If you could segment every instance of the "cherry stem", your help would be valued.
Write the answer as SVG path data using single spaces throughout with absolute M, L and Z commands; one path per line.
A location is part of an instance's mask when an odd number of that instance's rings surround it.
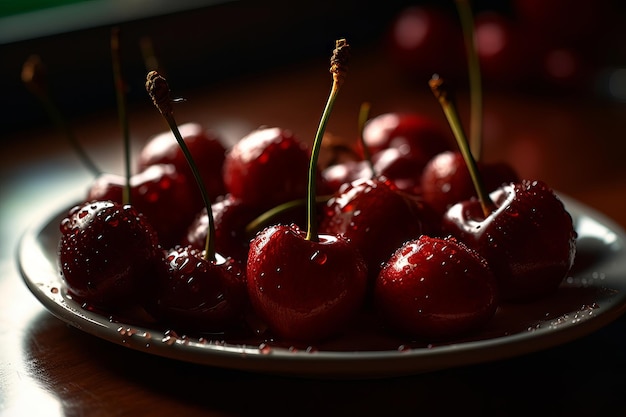
M 209 261 L 215 261 L 216 259 L 214 236 L 215 228 L 212 210 L 212 205 L 202 178 L 190 152 L 178 128 L 173 112 L 172 103 L 183 101 L 180 99 L 172 100 L 169 87 L 167 81 L 156 71 L 151 71 L 147 74 L 146 85 L 146 89 L 154 104 L 166 121 L 175 137 L 191 169 L 198 186 L 207 211 L 208 221 L 207 235 L 205 245 L 204 258 Z
M 470 136 L 469 140 L 473 155 L 476 160 L 480 160 L 482 156 L 482 126 L 483 112 L 482 103 L 483 99 L 482 94 L 482 83 L 479 60 L 477 52 L 475 28 L 473 16 L 469 0 L 456 0 L 456 4 L 462 26 L 468 62 L 468 69 L 470 92 L 471 111 L 470 118 Z
M 123 192 L 123 204 L 131 204 L 130 182 L 131 174 L 130 138 L 128 118 L 126 110 L 125 91 L 125 84 L 122 76 L 121 65 L 119 41 L 119 28 L 114 27 L 111 32 L 111 42 L 112 62 L 118 112 L 118 116 L 123 137 L 125 161 L 125 176 L 126 180 Z
M 316 189 L 317 165 L 323 137 L 331 111 L 339 91 L 345 80 L 347 73 L 347 61 L 349 57 L 350 47 L 345 39 L 338 39 L 336 43 L 331 60 L 330 72 L 333 76 L 333 81 L 330 93 L 319 124 L 312 148 L 308 177 L 307 214 L 307 230 L 306 239 L 317 242 L 318 240 L 318 228 L 316 210 Z
M 365 141 L 363 133 L 364 131 L 365 125 L 369 118 L 370 111 L 371 105 L 367 102 L 363 102 L 360 107 L 358 123 L 359 138 L 363 152 L 363 158 L 367 161 L 370 168 L 372 172 L 372 179 L 376 176 L 374 165 L 372 161 L 371 154 L 368 146 Z
M 307 204 L 307 199 L 296 199 L 281 204 L 268 210 L 257 217 L 246 225 L 245 231 L 248 236 L 253 236 L 273 219 L 280 214 L 293 208 Z M 326 202 L 333 196 L 329 195 L 324 195 L 322 196 L 316 196 L 315 201 L 317 204 Z
M 45 70 L 41 58 L 37 55 L 31 55 L 25 62 L 22 69 L 21 76 L 23 82 L 26 86 L 40 101 L 51 120 L 63 134 L 86 168 L 95 176 L 99 176 L 103 172 L 96 165 L 80 144 L 59 110 L 52 100 L 50 96 L 45 78 Z
M 464 132 L 454 103 L 449 97 L 450 92 L 446 87 L 442 78 L 435 74 L 429 81 L 429 85 L 433 93 L 438 100 L 450 125 L 467 166 L 482 208 L 483 213 L 485 217 L 489 216 L 496 208 L 496 206 L 490 197 L 484 185 L 475 160 L 470 150 L 467 138 Z

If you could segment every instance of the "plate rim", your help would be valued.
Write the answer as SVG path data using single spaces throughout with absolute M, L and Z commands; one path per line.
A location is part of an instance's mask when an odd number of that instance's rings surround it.
M 626 312 L 626 282 L 607 307 L 603 307 L 593 318 L 583 320 L 584 325 L 574 324 L 521 332 L 499 337 L 453 343 L 426 348 L 401 350 L 325 351 L 294 351 L 282 348 L 271 348 L 268 352 L 262 351 L 259 346 L 214 343 L 197 339 L 169 337 L 162 331 L 111 320 L 105 316 L 82 309 L 79 304 L 65 296 L 64 286 L 57 269 L 54 281 L 44 280 L 56 285 L 57 292 L 52 291 L 55 285 L 47 286 L 33 277 L 51 266 L 37 238 L 79 198 L 71 202 L 65 201 L 55 206 L 50 215 L 28 226 L 18 241 L 16 256 L 19 271 L 25 284 L 38 301 L 54 316 L 79 330 L 113 343 L 150 354 L 197 364 L 238 370 L 299 377 L 350 378 L 380 378 L 415 374 L 480 363 L 495 361 L 532 353 L 569 342 L 592 333 L 609 324 Z M 556 193 L 576 220 L 584 214 L 614 233 L 622 242 L 626 242 L 626 231 L 613 220 L 597 210 L 561 193 Z M 26 261 L 32 248 L 37 248 L 36 260 L 45 261 L 43 266 L 40 262 Z M 621 269 L 626 270 L 626 259 L 618 259 Z M 626 250 L 622 244 L 621 254 L 626 254 Z

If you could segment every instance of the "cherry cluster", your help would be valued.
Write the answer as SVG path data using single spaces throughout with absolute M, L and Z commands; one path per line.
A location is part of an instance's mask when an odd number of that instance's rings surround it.
M 622 27 L 618 20 L 623 14 L 622 5 L 612 0 L 600 0 L 576 5 L 566 0 L 512 0 L 479 7 L 481 2 L 477 2 L 474 29 L 477 51 L 486 86 L 527 89 L 534 86 L 540 90 L 590 92 L 597 87 L 598 80 L 608 68 L 623 65 L 626 56 L 620 40 Z M 457 23 L 458 16 L 453 6 L 428 3 L 409 7 L 399 12 L 391 24 L 388 32 L 387 43 L 391 55 L 400 68 L 412 77 L 425 78 L 438 71 L 449 79 L 464 79 L 466 68 L 463 36 Z
M 286 128 L 264 126 L 254 130 L 227 149 L 218 134 L 195 123 L 180 124 L 180 133 L 201 174 L 211 205 L 204 205 L 188 160 L 171 131 L 149 139 L 136 161 L 136 173 L 130 177 L 130 204 L 123 201 L 124 177 L 104 173 L 97 177 L 89 188 L 84 202 L 71 209 L 61 223 L 60 267 L 70 295 L 86 307 L 118 315 L 139 309 L 164 328 L 193 333 L 248 333 L 269 340 L 314 343 L 341 335 L 364 310 L 376 319 L 372 323 L 411 340 L 436 341 L 466 336 L 486 326 L 502 303 L 528 303 L 555 293 L 574 262 L 576 236 L 571 217 L 555 193 L 544 182 L 519 179 L 509 165 L 476 163 L 491 201 L 486 210 L 477 195 L 467 162 L 444 127 L 417 113 L 384 113 L 368 119 L 360 140 L 347 147 L 322 146 L 326 164 L 313 159 L 311 145 Z M 307 216 L 307 198 L 316 197 Z

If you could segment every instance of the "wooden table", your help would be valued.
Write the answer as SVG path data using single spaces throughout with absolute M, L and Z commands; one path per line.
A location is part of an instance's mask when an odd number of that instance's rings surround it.
M 22 281 L 15 258 L 19 238 L 28 225 L 49 213 L 49 207 L 88 184 L 92 178 L 54 129 L 39 125 L 10 133 L 0 157 L 0 240 L 0 414 L 10 416 L 184 416 L 283 415 L 381 415 L 392 412 L 410 415 L 426 414 L 497 415 L 623 415 L 626 411 L 626 319 L 619 319 L 591 335 L 547 350 L 505 360 L 397 378 L 366 380 L 325 380 L 276 376 L 199 366 L 145 354 L 87 335 L 52 316 L 31 294 Z M 611 217 L 620 227 L 626 227 L 626 141 L 626 105 L 587 97 L 550 95 L 536 96 L 520 93 L 491 91 L 485 93 L 485 160 L 509 160 L 524 178 L 541 178 L 558 190 Z M 257 125 L 287 126 L 303 138 L 313 138 L 331 83 L 325 58 L 211 87 L 174 92 L 188 100 L 176 109 L 179 123 L 196 120 L 221 132 L 233 142 Z M 375 47 L 356 57 L 327 129 L 337 135 L 356 136 L 358 106 L 364 101 L 372 102 L 372 114 L 403 110 L 418 111 L 444 123 L 443 113 L 425 85 L 410 83 L 391 72 Z M 121 146 L 117 116 L 113 108 L 71 120 L 75 131 L 106 170 L 122 172 Z M 129 113 L 135 150 L 151 135 L 166 130 L 165 124 L 148 101 L 131 103 Z M 458 95 L 461 114 L 467 115 L 466 95 Z

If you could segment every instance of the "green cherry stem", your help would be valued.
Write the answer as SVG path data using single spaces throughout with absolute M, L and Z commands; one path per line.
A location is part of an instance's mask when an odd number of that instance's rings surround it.
M 156 71 L 151 71 L 147 73 L 146 85 L 146 89 L 154 104 L 164 118 L 175 137 L 188 162 L 201 193 L 202 198 L 207 211 L 208 221 L 208 227 L 204 255 L 205 260 L 216 261 L 215 245 L 213 237 L 215 232 L 215 228 L 210 199 L 202 178 L 190 152 L 178 128 L 173 112 L 172 103 L 180 101 L 180 99 L 172 100 L 169 87 L 167 81 Z
M 275 217 L 284 212 L 288 211 L 297 207 L 301 207 L 307 204 L 307 199 L 296 199 L 281 204 L 266 211 L 247 224 L 245 229 L 246 233 L 249 237 L 253 237 L 256 233 L 269 224 Z M 321 196 L 316 196 L 315 199 L 316 204 L 326 203 L 333 195 L 323 195 Z
M 125 89 L 125 84 L 122 76 L 121 65 L 119 39 L 119 28 L 114 27 L 111 32 L 111 45 L 112 63 L 114 80 L 117 104 L 118 116 L 123 137 L 125 161 L 125 176 L 126 180 L 123 192 L 123 204 L 131 204 L 130 182 L 131 174 L 131 158 L 129 124 L 126 110 Z
M 462 27 L 466 50 L 468 61 L 468 71 L 470 91 L 470 104 L 471 108 L 470 121 L 470 134 L 469 141 L 473 156 L 476 160 L 480 160 L 482 156 L 482 133 L 483 111 L 482 82 L 479 59 L 477 52 L 475 29 L 473 15 L 470 4 L 470 0 L 456 0 L 456 4 Z
M 438 100 L 449 123 L 461 152 L 465 160 L 467 166 L 482 208 L 483 213 L 485 217 L 489 216 L 496 208 L 496 206 L 490 197 L 484 185 L 477 166 L 476 161 L 470 150 L 467 138 L 463 130 L 455 105 L 449 95 L 450 93 L 446 87 L 444 81 L 438 75 L 434 75 L 429 81 L 429 85 L 433 93 Z
M 333 81 L 330 93 L 319 124 L 312 148 L 308 177 L 307 212 L 307 229 L 306 240 L 318 241 L 318 228 L 316 212 L 316 170 L 323 137 L 330 114 L 339 91 L 345 80 L 347 73 L 347 63 L 350 52 L 350 47 L 346 40 L 342 38 L 336 41 L 335 47 L 330 61 L 331 63 L 330 72 L 333 77 Z
M 95 176 L 99 176 L 102 172 L 96 165 L 75 137 L 74 133 L 66 122 L 58 108 L 54 103 L 50 96 L 45 78 L 45 68 L 39 55 L 31 55 L 25 62 L 22 69 L 21 76 L 23 82 L 33 95 L 37 97 L 48 114 L 51 120 L 65 137 L 74 150 L 85 167 Z

